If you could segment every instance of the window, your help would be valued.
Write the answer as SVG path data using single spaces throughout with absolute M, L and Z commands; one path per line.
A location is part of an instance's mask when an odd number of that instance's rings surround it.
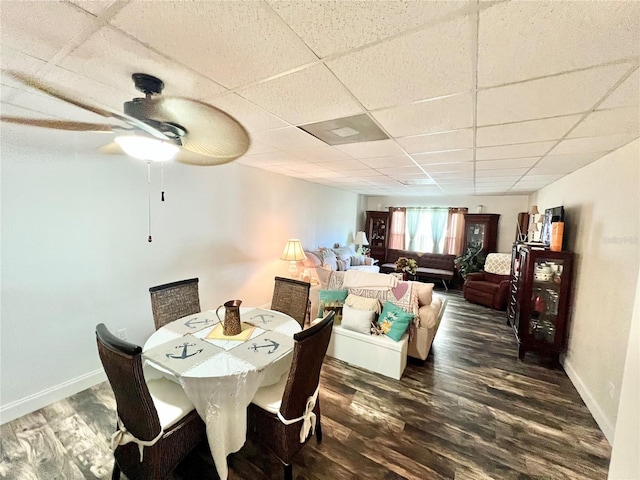
M 391 214 L 389 248 L 396 249 L 401 249 L 419 252 L 460 254 L 464 233 L 463 214 L 468 210 L 464 208 L 428 207 L 392 207 Z

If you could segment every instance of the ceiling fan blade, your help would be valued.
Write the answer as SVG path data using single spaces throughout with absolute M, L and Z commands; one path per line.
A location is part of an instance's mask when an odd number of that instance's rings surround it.
M 250 145 L 250 139 L 246 130 L 236 119 L 213 106 L 194 100 L 177 97 L 159 97 L 150 99 L 144 104 L 145 116 L 160 121 L 178 124 L 186 130 L 186 134 L 180 138 L 183 148 L 176 158 L 177 161 L 194 165 L 215 165 L 222 164 L 232 161 L 246 153 Z
M 62 92 L 57 89 L 38 80 L 18 72 L 12 71 L 7 71 L 6 74 L 16 80 L 35 89 L 60 100 L 96 114 L 108 118 L 114 118 L 137 128 L 157 138 L 165 140 L 170 139 L 165 134 L 153 127 L 138 119 L 125 114 L 118 113 L 82 102 Z
M 0 116 L 0 121 L 13 124 L 33 126 L 60 130 L 77 131 L 86 131 L 112 133 L 113 129 L 111 125 L 103 124 L 58 120 L 42 119 L 38 119 L 18 117 L 8 116 Z

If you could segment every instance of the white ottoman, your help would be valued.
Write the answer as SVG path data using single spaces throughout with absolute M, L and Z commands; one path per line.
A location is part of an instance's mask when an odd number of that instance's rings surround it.
M 334 325 L 331 340 L 327 351 L 327 355 L 368 370 L 396 379 L 400 379 L 407 363 L 408 333 L 404 334 L 398 343 L 384 335 L 367 335 L 346 329 L 339 325 Z

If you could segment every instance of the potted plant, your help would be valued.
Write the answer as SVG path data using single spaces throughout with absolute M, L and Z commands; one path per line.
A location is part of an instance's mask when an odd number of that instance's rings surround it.
M 482 245 L 472 247 L 468 247 L 465 253 L 455 259 L 455 263 L 463 279 L 465 279 L 469 273 L 477 272 L 482 270 L 487 256 L 482 251 Z
M 413 259 L 409 259 L 406 257 L 399 257 L 396 262 L 395 270 L 404 274 L 405 281 L 408 274 L 413 276 L 417 274 L 417 261 Z

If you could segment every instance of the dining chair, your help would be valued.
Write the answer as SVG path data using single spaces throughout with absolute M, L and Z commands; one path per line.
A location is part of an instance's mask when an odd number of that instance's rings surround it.
M 314 430 L 318 442 L 322 441 L 320 402 L 318 397 L 320 372 L 332 333 L 335 312 L 329 312 L 322 321 L 294 335 L 294 347 L 292 364 L 288 375 L 284 375 L 277 384 L 259 388 L 247 410 L 247 429 L 249 437 L 263 443 L 271 449 L 284 466 L 284 480 L 293 479 L 292 460 L 310 438 Z
M 113 480 L 118 480 L 122 471 L 129 480 L 153 480 L 164 479 L 185 456 L 201 441 L 206 438 L 205 424 L 199 416 L 179 385 L 165 378 L 146 382 L 143 373 L 141 356 L 143 351 L 141 347 L 122 340 L 109 332 L 103 323 L 96 325 L 96 335 L 98 351 L 103 366 L 114 393 L 117 406 L 117 426 L 111 440 L 114 453 Z
M 293 318 L 304 328 L 309 307 L 309 297 L 310 283 L 289 278 L 279 277 L 275 277 L 275 282 L 271 305 L 270 309 L 287 314 Z
M 152 310 L 156 330 L 169 323 L 179 318 L 189 315 L 201 312 L 198 287 L 199 278 L 192 278 L 149 288 L 151 300 Z

